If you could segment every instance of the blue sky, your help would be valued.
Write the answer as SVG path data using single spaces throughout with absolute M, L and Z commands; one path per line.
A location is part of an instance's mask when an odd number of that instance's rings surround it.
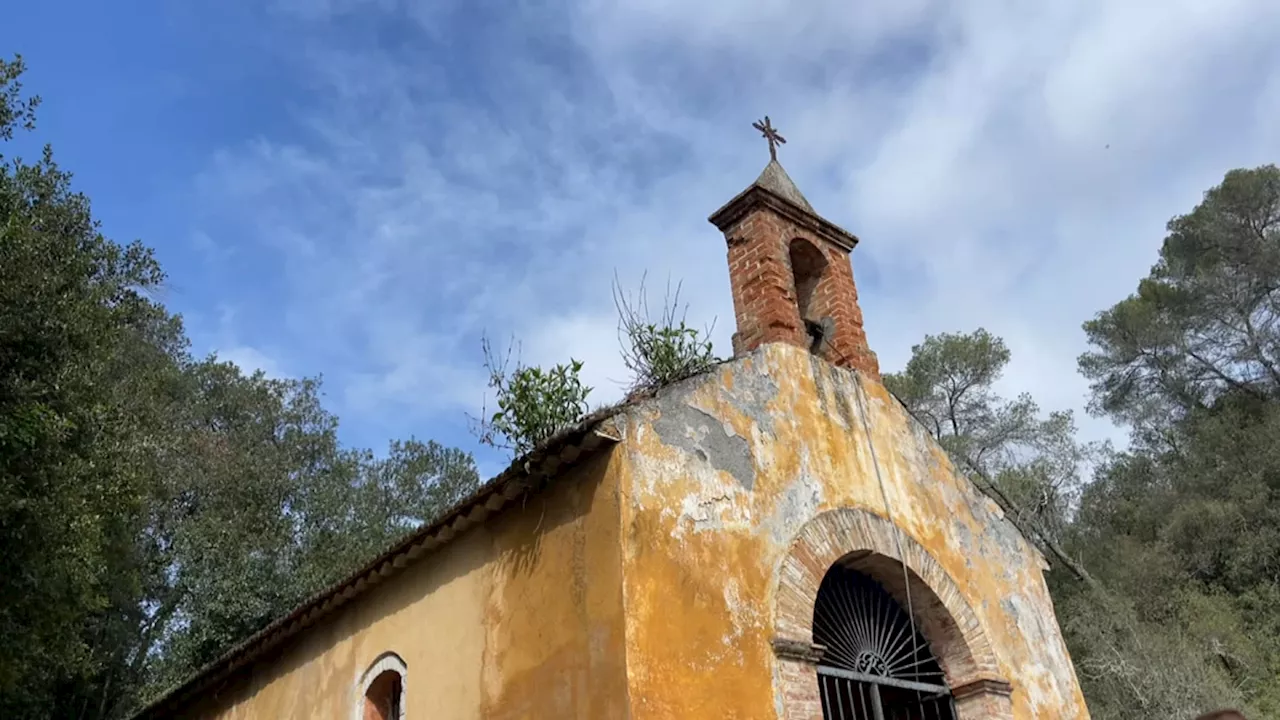
M 1076 408 L 1086 437 L 1116 436 L 1107 422 L 1082 417 L 1085 388 L 1074 361 L 1084 347 L 1080 323 L 1130 292 L 1153 261 L 1168 218 L 1191 207 L 1228 169 L 1280 160 L 1280 4 L 1266 0 L 1169 0 L 1157 12 L 1138 0 L 835 1 L 517 0 L 226 0 L 217 3 L 45 1 L 6 7 L 0 29 L 0 52 L 26 55 L 28 87 L 44 96 L 38 140 L 51 142 L 114 239 L 140 238 L 156 249 L 171 279 L 164 300 L 184 317 L 196 348 L 279 376 L 325 375 L 328 406 L 342 418 L 345 441 L 375 448 L 410 434 L 478 450 L 466 424 L 485 396 L 479 338 L 520 337 L 529 363 L 584 359 L 596 402 L 617 399 L 622 381 L 610 285 L 615 271 L 630 289 L 647 270 L 651 288 L 680 279 L 692 321 L 715 324 L 716 347 L 727 354 L 733 324 L 723 242 L 706 216 L 753 180 L 769 156 L 749 124 L 767 113 L 788 139 L 781 161 L 818 211 L 861 237 L 854 261 L 870 341 L 887 370 L 899 369 L 924 334 L 985 327 L 1007 339 L 1015 357 L 1001 389 L 1032 392 L 1045 408 Z M 482 452 L 482 472 L 493 472 L 500 459 Z

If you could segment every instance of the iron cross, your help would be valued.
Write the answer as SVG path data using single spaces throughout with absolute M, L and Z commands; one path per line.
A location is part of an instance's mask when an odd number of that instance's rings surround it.
M 763 122 L 759 121 L 753 122 L 753 127 L 761 132 L 768 142 L 771 158 L 771 160 L 777 161 L 777 146 L 786 143 L 786 141 L 771 124 L 768 116 L 765 116 Z

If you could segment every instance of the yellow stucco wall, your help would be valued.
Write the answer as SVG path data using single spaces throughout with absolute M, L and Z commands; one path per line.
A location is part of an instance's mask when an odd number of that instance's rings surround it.
M 866 439 L 855 374 L 815 360 L 801 349 L 775 343 L 714 372 L 667 389 L 659 398 L 629 411 L 620 424 L 625 441 L 614 453 L 627 455 L 621 471 L 624 599 L 632 719 L 638 720 L 687 717 L 774 718 L 782 705 L 773 688 L 774 603 L 780 565 L 802 527 L 825 510 L 858 507 L 893 519 L 940 563 L 977 615 L 995 651 L 1001 676 L 1013 685 L 1012 705 L 1016 718 L 1088 718 L 1043 578 L 1044 559 L 969 481 L 956 475 L 948 460 L 877 381 L 862 380 L 866 419 L 886 489 L 882 494 Z
M 183 717 L 238 719 L 351 719 L 358 677 L 384 652 L 395 651 L 407 664 L 405 717 L 438 719 L 571 718 L 620 718 L 626 716 L 626 698 L 616 485 L 611 484 L 610 457 L 606 452 L 556 479 L 553 485 L 464 534 L 292 640 L 284 650 L 267 657 Z
M 357 679 L 382 652 L 395 651 L 407 662 L 407 719 L 516 718 L 654 720 L 661 718 L 778 718 L 781 706 L 775 686 L 775 602 L 780 568 L 802 527 L 826 511 L 852 507 L 892 518 L 944 568 L 980 622 L 995 654 L 1000 676 L 1013 685 L 1012 705 L 1016 718 L 1088 718 L 1043 579 L 1043 558 L 968 481 L 956 475 L 945 456 L 877 382 L 858 378 L 787 345 L 770 345 L 707 374 L 672 387 L 610 420 L 622 443 L 570 469 L 542 490 L 461 535 L 253 666 L 184 718 L 351 718 Z M 868 447 L 862 406 L 889 500 L 886 507 Z

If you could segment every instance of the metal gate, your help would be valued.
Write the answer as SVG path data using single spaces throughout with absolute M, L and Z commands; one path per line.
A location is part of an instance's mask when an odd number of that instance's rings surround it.
M 953 701 L 940 667 L 924 639 L 916 632 L 911 618 L 881 586 L 868 576 L 837 564 L 829 570 L 820 587 L 815 607 L 813 632 L 815 643 L 826 647 L 817 671 L 824 718 L 828 720 L 955 720 Z
M 946 687 L 920 683 L 914 683 L 867 675 L 819 665 L 818 673 L 824 718 L 828 720 L 954 720 L 954 709 L 950 692 Z

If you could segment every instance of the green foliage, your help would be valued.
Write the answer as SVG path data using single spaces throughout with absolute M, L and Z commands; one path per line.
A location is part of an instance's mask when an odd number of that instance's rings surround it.
M 1244 705 L 1252 718 L 1280 716 L 1280 484 L 1280 312 L 1280 169 L 1270 166 L 1229 172 L 1189 214 L 1172 219 L 1157 263 L 1134 294 L 1084 324 L 1091 346 L 1078 363 L 1094 389 L 1091 409 L 1133 427 L 1133 448 L 1105 463 L 1083 494 L 1066 543 L 1124 605 L 1109 619 L 1069 585 L 1061 585 L 1054 595 L 1067 606 L 1070 648 L 1084 672 L 1085 689 L 1096 717 L 1187 717 L 1213 706 Z M 1122 623 L 1125 633 L 1107 631 L 1108 623 Z
M 1172 219 L 1157 263 L 1133 295 L 1083 325 L 1093 348 L 1079 358 L 1080 371 L 1093 382 L 1094 410 L 1132 424 L 1148 441 L 1163 442 L 1170 422 L 1230 391 L 1273 397 L 1280 382 L 1280 228 L 1280 168 L 1270 165 L 1250 170 L 1231 170 L 1191 213 Z
M 1043 418 L 1035 401 L 1026 393 L 1009 402 L 1001 398 L 992 389 L 1012 356 L 1003 341 L 981 328 L 972 333 L 927 336 L 923 343 L 915 346 L 904 372 L 884 375 L 884 383 L 943 446 L 963 470 L 990 480 L 1019 511 L 1051 537 L 1057 537 L 1066 521 L 1068 507 L 1080 483 L 1080 473 L 1096 448 L 1076 443 L 1074 419 L 1069 411 L 1054 412 Z
M 1197 706 L 1203 709 L 1215 704 L 1245 704 L 1265 718 L 1280 712 L 1280 697 L 1275 680 L 1280 674 L 1280 536 L 1280 454 L 1273 441 L 1280 429 L 1280 408 L 1274 401 L 1262 402 L 1251 396 L 1222 398 L 1213 408 L 1193 413 L 1177 424 L 1178 449 L 1172 451 L 1142 447 L 1111 460 L 1084 493 L 1068 544 L 1116 595 L 1129 600 L 1130 622 L 1142 629 L 1139 641 L 1184 644 L 1178 656 L 1155 658 L 1169 673 L 1202 673 L 1201 666 L 1212 669 L 1197 686 L 1207 699 Z M 1073 654 L 1087 657 L 1114 650 L 1084 633 L 1072 646 Z M 1105 677 L 1089 680 L 1127 703 L 1139 703 L 1137 695 Z M 1115 717 L 1125 706 L 1117 699 Z M 1141 657 L 1129 661 L 1142 668 Z
M 1135 620 L 1135 611 L 1130 603 L 1115 596 L 1072 597 L 1057 602 L 1066 638 L 1093 717 L 1102 720 L 1123 720 L 1137 718 L 1189 720 L 1201 711 L 1219 707 L 1243 705 L 1242 693 L 1233 686 L 1221 663 L 1199 651 L 1196 637 L 1171 631 L 1163 625 Z M 1204 607 L 1199 612 L 1212 612 Z
M 191 365 L 177 410 L 176 451 L 149 529 L 167 571 L 147 601 L 158 621 L 154 686 L 163 687 L 178 681 L 310 595 L 331 584 L 423 522 L 432 519 L 479 485 L 471 457 L 459 451 L 413 440 L 393 443 L 386 458 L 376 458 L 370 451 L 343 449 L 336 439 L 337 420 L 321 407 L 318 381 L 270 379 L 260 373 L 246 377 L 234 366 L 211 359 Z
M 122 246 L 102 236 L 88 206 L 46 148 L 38 163 L 0 162 L 0 548 L 0 717 L 119 718 L 166 685 L 185 677 L 237 642 L 475 489 L 479 482 L 471 457 L 459 451 L 413 440 L 393 444 L 386 458 L 339 446 L 335 419 L 321 407 L 318 381 L 245 376 L 233 365 L 191 358 L 181 323 L 151 297 L 165 279 L 150 250 L 137 243 Z M 34 124 L 35 103 L 18 93 L 21 64 L 0 62 L 0 140 Z
M 0 58 L 0 140 L 11 140 L 15 129 L 35 130 L 35 112 L 41 100 L 38 96 L 23 97 L 21 76 L 25 70 L 25 63 L 20 55 L 15 55 L 13 61 L 6 61 Z
M 511 357 L 512 347 L 500 363 L 494 356 L 486 339 L 483 344 L 486 368 L 490 374 L 489 387 L 495 391 L 498 410 L 479 424 L 479 436 L 482 443 L 510 450 L 519 455 L 531 450 L 560 431 L 579 421 L 588 410 L 586 399 L 592 388 L 583 385 L 579 377 L 583 362 L 571 359 L 569 364 L 558 364 L 550 369 L 524 366 L 517 360 L 516 367 L 508 374 L 507 367 Z
M 127 640 L 139 611 L 130 601 L 145 582 L 145 571 L 133 550 L 145 516 L 150 478 L 149 459 L 143 450 L 162 426 L 163 395 L 175 372 L 168 356 L 183 350 L 180 326 L 147 296 L 164 278 L 150 251 L 137 244 L 122 247 L 104 238 L 90 215 L 88 199 L 70 189 L 70 176 L 58 167 L 48 147 L 35 165 L 0 157 L 0 548 L 0 716 L 51 716 L 36 708 L 55 708 L 54 716 L 80 704 L 111 708 L 111 694 L 136 682 L 138 676 L 121 664 L 130 652 Z M 20 97 L 21 60 L 0 64 L 0 139 L 9 140 L 17 128 L 34 126 L 35 101 Z
M 619 316 L 618 332 L 624 364 L 632 374 L 631 392 L 647 392 L 705 371 L 718 362 L 709 339 L 710 327 L 704 333 L 687 325 L 683 311 L 677 318 L 680 288 L 678 284 L 673 294 L 669 286 L 661 314 L 656 319 L 650 314 L 643 277 L 638 292 L 638 299 L 630 299 L 623 294 L 615 276 L 614 297 Z

